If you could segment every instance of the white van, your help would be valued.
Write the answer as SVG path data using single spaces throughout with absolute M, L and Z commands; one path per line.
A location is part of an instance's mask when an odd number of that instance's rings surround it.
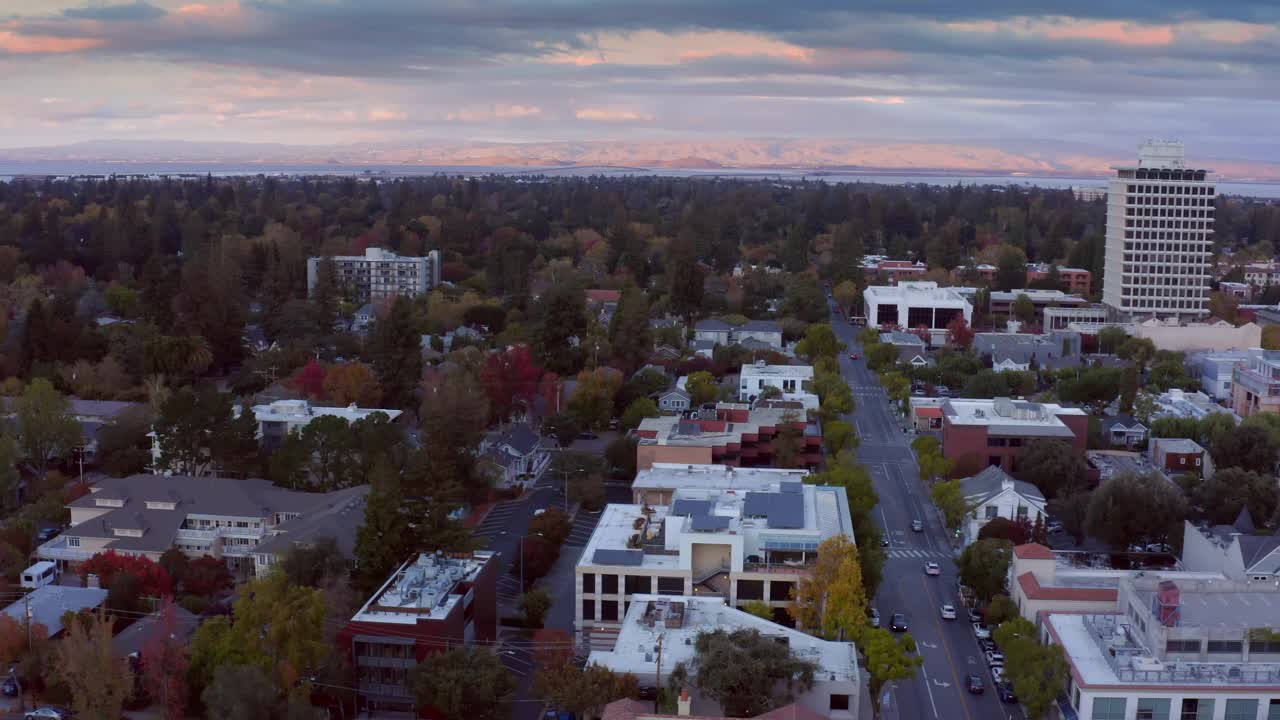
M 31 589 L 54 584 L 58 576 L 58 571 L 56 563 L 49 561 L 40 561 L 22 572 L 21 587 Z

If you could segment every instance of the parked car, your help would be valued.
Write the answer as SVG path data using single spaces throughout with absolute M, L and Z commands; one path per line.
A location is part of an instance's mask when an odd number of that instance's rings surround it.
M 911 527 L 912 531 L 917 532 L 923 532 L 924 528 L 923 522 L 918 519 L 913 519 L 911 522 Z
M 969 621 L 972 623 L 981 623 L 984 619 L 982 613 L 975 608 L 969 608 L 968 613 Z
M 583 440 L 594 440 L 598 438 L 598 435 L 591 431 L 583 431 L 578 434 L 578 439 Z
M 48 542 L 61 533 L 61 529 L 57 527 L 44 527 L 39 530 L 36 535 L 37 542 L 42 543 Z
M 948 387 L 944 385 L 940 385 L 935 388 L 936 394 L 940 397 L 949 397 L 950 391 Z
M 909 629 L 907 619 L 905 615 L 901 613 L 896 613 L 892 615 L 890 626 L 890 629 L 895 632 L 905 632 Z
M 1004 670 L 1003 666 L 992 666 L 990 670 L 992 677 L 994 683 L 998 684 L 1002 682 L 1004 677 Z
M 994 640 L 988 638 L 986 639 L 979 639 L 978 644 L 983 652 L 998 651 L 998 647 Z
M 956 620 L 956 611 L 953 605 L 945 604 L 940 607 L 941 618 L 945 620 Z
M 987 664 L 991 666 L 1003 666 L 1006 658 L 997 650 L 991 650 L 984 653 Z
M 922 397 L 925 395 L 925 391 L 922 389 L 916 389 L 911 392 L 912 395 L 918 397 Z
M 67 720 L 73 716 L 69 710 L 48 706 L 33 709 L 25 713 L 24 720 Z
M 965 683 L 967 691 L 972 694 L 983 694 L 985 690 L 985 687 L 982 679 L 978 675 L 970 673 L 966 676 Z
M 1010 684 L 1006 682 L 1001 682 L 996 685 L 996 689 L 999 697 L 1002 702 L 1012 704 L 1019 702 Z
M 2 684 L 0 684 L 0 691 L 2 691 L 5 696 L 12 697 L 16 697 L 19 693 L 19 685 L 17 679 L 11 674 L 5 678 Z
M 975 637 L 979 639 L 985 639 L 990 638 L 990 630 L 985 624 L 978 622 L 973 622 L 972 626 Z
M 880 614 L 876 608 L 870 608 L 869 613 L 869 623 L 872 628 L 879 628 L 881 621 Z
M 882 547 L 890 547 L 890 541 L 887 535 L 882 535 L 880 543 Z
M 940 575 L 941 571 L 939 564 L 931 561 L 925 563 L 924 568 L 926 574 L 932 576 Z

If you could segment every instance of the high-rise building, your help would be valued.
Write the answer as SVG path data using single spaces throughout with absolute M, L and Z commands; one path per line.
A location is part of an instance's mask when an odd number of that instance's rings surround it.
M 432 250 L 424 257 L 401 256 L 381 248 L 370 247 L 360 256 L 334 256 L 337 284 L 361 303 L 399 295 L 412 296 L 428 292 L 440 284 L 440 259 L 438 251 Z M 320 264 L 324 258 L 315 257 L 307 259 L 308 292 L 314 292 L 318 280 Z
M 1214 222 L 1215 187 L 1207 178 L 1209 170 L 1185 167 L 1183 143 L 1171 141 L 1148 141 L 1140 146 L 1137 165 L 1116 168 L 1117 174 L 1109 183 L 1103 301 L 1118 319 L 1149 317 L 1191 319 L 1208 314 L 1209 268 Z

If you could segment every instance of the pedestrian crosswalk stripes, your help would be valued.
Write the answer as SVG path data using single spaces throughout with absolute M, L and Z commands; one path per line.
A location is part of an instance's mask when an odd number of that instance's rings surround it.
M 885 551 L 888 558 L 945 558 L 950 556 L 946 553 L 941 551 L 932 550 L 910 549 L 890 549 Z

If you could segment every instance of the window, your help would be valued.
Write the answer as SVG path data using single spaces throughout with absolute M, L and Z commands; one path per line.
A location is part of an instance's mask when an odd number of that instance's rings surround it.
M 1269 642 L 1255 641 L 1250 641 L 1250 654 L 1280 654 L 1280 642 L 1274 641 Z M 1255 580 L 1268 580 L 1266 576 L 1252 578 Z
M 595 620 L 596 616 L 596 604 L 595 600 L 589 599 L 584 599 L 582 602 L 582 618 L 585 620 Z
M 789 601 L 791 598 L 791 593 L 794 583 L 789 582 L 772 581 L 769 587 L 769 601 Z
M 1182 700 L 1180 720 L 1212 720 L 1213 716 L 1213 709 L 1214 701 L 1211 699 L 1204 699 L 1186 698 Z
M 1208 643 L 1207 653 L 1234 653 L 1238 654 L 1242 652 L 1242 641 L 1216 641 L 1210 640 Z
M 604 574 L 601 577 L 601 593 L 606 594 L 618 594 L 618 575 Z
M 1029 512 L 1028 507 L 1023 505 L 1019 505 L 1017 509 L 1017 518 L 1026 518 Z
M 1126 706 L 1127 698 L 1093 698 L 1091 720 L 1125 720 Z
M 1280 720 L 1280 699 L 1270 699 L 1268 714 L 1266 720 Z
M 1229 699 L 1225 701 L 1225 712 L 1223 720 L 1256 720 L 1258 711 L 1258 699 Z
M 989 520 L 998 517 L 998 507 L 993 505 L 988 505 L 985 509 L 985 519 Z
M 605 600 L 600 603 L 601 612 L 600 615 L 600 620 L 605 621 L 618 621 L 618 602 L 615 600 Z
M 657 579 L 657 594 L 662 595 L 674 595 L 678 596 L 684 594 L 685 580 L 681 577 L 665 577 L 659 576 Z
M 1200 649 L 1200 640 L 1166 640 L 1166 653 L 1199 653 Z
M 582 576 L 582 591 L 585 593 L 595 593 L 595 574 L 591 573 L 584 573 Z
M 625 594 L 629 595 L 638 593 L 647 594 L 651 592 L 652 588 L 652 581 L 650 576 L 637 576 L 627 575 L 625 578 Z
M 1137 707 L 1136 720 L 1169 720 L 1170 706 L 1171 701 L 1167 699 L 1138 698 Z
M 68 547 L 80 547 L 80 538 L 73 536 L 68 536 L 66 539 Z
M 845 694 L 836 694 L 834 693 L 830 695 L 829 704 L 829 710 L 849 710 L 849 695 Z

